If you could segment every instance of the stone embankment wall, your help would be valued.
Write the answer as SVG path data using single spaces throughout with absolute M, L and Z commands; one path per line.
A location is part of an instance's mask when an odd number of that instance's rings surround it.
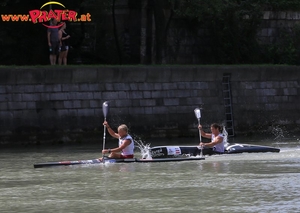
M 1 142 L 4 143 L 10 140 L 18 141 L 23 140 L 42 141 L 48 138 L 56 138 L 73 135 L 75 139 L 85 133 L 98 135 L 100 140 L 103 133 L 103 120 L 102 105 L 103 101 L 109 101 L 109 111 L 108 120 L 113 128 L 125 122 L 137 136 L 152 137 L 165 136 L 169 137 L 190 136 L 197 134 L 197 121 L 193 111 L 197 106 L 202 109 L 201 123 L 206 127 L 213 122 L 225 123 L 225 117 L 224 100 L 222 88 L 223 73 L 231 73 L 232 104 L 234 121 L 236 134 L 258 131 L 267 131 L 271 126 L 284 125 L 291 127 L 290 131 L 295 131 L 300 123 L 300 87 L 300 67 L 292 66 L 130 66 L 126 67 L 110 66 L 89 67 L 81 66 L 69 66 L 67 67 L 30 67 L 18 68 L 8 67 L 0 69 L 0 122 Z

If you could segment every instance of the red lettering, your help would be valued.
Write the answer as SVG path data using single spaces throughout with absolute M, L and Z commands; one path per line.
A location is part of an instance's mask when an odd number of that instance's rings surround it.
M 31 20 L 33 23 L 37 23 L 37 20 L 40 15 L 40 10 L 33 10 L 29 11 L 29 12 Z
M 57 19 L 57 15 L 55 14 L 53 10 L 50 10 L 48 14 L 48 18 L 49 20 L 53 18 L 53 19 Z
M 77 17 L 77 12 L 75 11 L 70 10 L 68 16 L 69 14 L 69 21 L 77 21 L 76 15 Z
M 64 21 L 68 20 L 68 13 L 67 15 L 68 11 L 69 10 L 64 10 L 61 16 L 62 21 Z
M 54 10 L 54 11 L 57 15 L 57 20 L 60 21 L 61 19 L 61 15 L 63 12 L 63 10 Z
M 49 21 L 47 18 L 48 13 L 46 12 L 48 11 L 41 11 L 41 14 L 38 19 L 40 23 L 41 22 L 45 22 Z

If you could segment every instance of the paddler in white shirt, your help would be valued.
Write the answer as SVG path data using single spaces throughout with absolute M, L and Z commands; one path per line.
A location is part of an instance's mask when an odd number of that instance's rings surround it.
M 132 158 L 134 157 L 134 142 L 132 138 L 128 133 L 128 127 L 124 124 L 120 125 L 118 128 L 118 133 L 114 132 L 108 124 L 106 120 L 103 124 L 104 125 L 105 125 L 110 135 L 115 138 L 119 139 L 119 147 L 111 149 L 103 149 L 102 152 L 104 154 L 108 153 L 110 155 L 107 157 L 112 158 L 119 158 L 123 159 Z
M 198 127 L 201 132 L 201 136 L 205 137 L 206 138 L 211 139 L 211 142 L 207 143 L 200 142 L 199 146 L 205 148 L 203 147 L 207 147 L 212 148 L 212 154 L 223 154 L 224 152 L 224 137 L 222 133 L 223 128 L 218 124 L 215 123 L 211 125 L 211 133 L 206 133 L 202 130 L 202 126 L 200 124 Z

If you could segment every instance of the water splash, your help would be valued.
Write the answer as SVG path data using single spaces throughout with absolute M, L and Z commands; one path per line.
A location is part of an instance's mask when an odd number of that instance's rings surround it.
M 224 147 L 227 148 L 230 144 L 228 141 L 228 133 L 225 128 L 225 127 L 224 125 L 222 133 L 224 137 L 223 136 Z
M 277 126 L 273 126 L 271 132 L 275 137 L 274 140 L 277 141 L 275 140 L 280 140 L 286 137 L 284 135 L 284 130 L 281 128 Z
M 134 141 L 136 148 L 137 148 L 141 151 L 140 152 L 142 159 L 152 159 L 150 151 L 151 147 L 150 148 L 150 143 L 148 144 L 144 144 L 142 140 L 140 139 L 136 139 L 135 137 Z

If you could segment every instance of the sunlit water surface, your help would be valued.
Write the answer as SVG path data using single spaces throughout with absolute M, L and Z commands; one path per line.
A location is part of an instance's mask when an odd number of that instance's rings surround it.
M 269 153 L 241 154 L 214 156 L 208 156 L 202 161 L 152 163 L 104 164 L 96 165 L 74 166 L 34 169 L 32 164 L 41 162 L 67 160 L 92 159 L 101 156 L 100 152 L 103 145 L 88 145 L 24 147 L 20 149 L 8 148 L 0 150 L 1 169 L 0 174 L 0 213 L 27 212 L 77 212 L 108 212 L 112 213 L 153 212 L 171 213 L 176 212 L 240 212 L 300 212 L 300 143 L 298 138 L 282 141 L 260 141 L 259 144 L 273 146 L 281 148 L 281 153 Z M 248 142 L 245 138 L 242 142 Z

